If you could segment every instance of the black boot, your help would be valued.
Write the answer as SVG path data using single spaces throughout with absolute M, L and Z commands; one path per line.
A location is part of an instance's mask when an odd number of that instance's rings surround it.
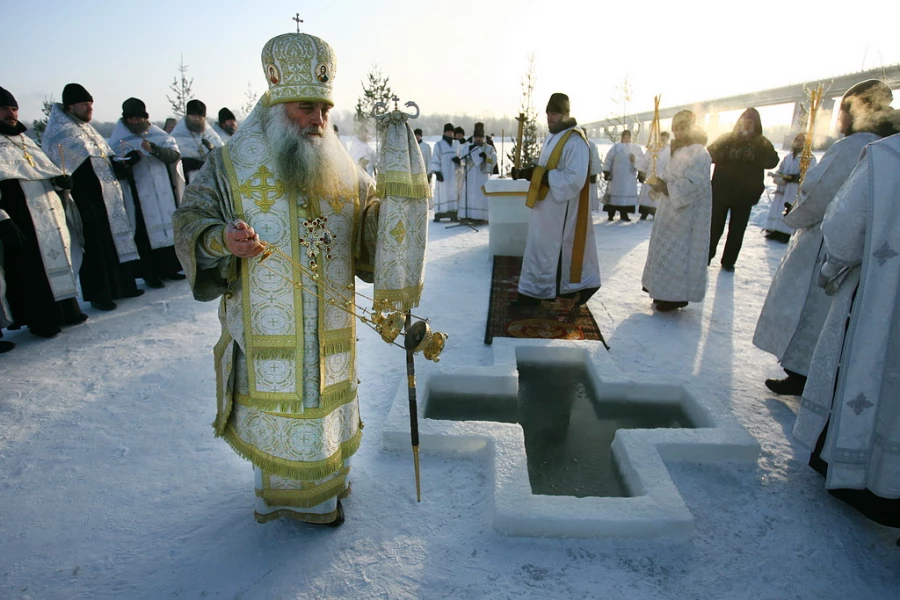
M 767 379 L 765 382 L 766 387 L 773 392 L 780 395 L 793 395 L 800 396 L 803 392 L 807 378 L 805 376 L 792 372 L 788 372 L 786 378 L 782 379 Z
M 683 301 L 658 301 L 654 300 L 656 307 L 657 311 L 662 312 L 670 312 L 687 306 L 689 302 Z

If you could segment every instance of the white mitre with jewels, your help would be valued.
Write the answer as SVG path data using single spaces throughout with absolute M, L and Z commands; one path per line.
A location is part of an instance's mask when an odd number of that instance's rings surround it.
M 262 66 L 269 86 L 268 99 L 270 104 L 306 101 L 327 103 L 333 106 L 333 84 L 336 73 L 336 58 L 333 50 L 327 42 L 315 36 L 303 33 L 286 33 L 273 38 L 267 42 L 262 51 Z

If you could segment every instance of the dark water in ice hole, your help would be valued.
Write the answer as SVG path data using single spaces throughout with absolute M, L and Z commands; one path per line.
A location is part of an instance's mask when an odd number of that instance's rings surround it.
M 431 419 L 463 421 L 469 420 L 519 423 L 524 431 L 529 478 L 533 494 L 575 496 L 626 497 L 630 495 L 612 457 L 610 446 L 618 429 L 637 428 L 672 428 L 695 427 L 679 405 L 659 403 L 632 403 L 606 398 L 600 403 L 583 366 L 528 365 L 519 367 L 519 398 L 492 397 L 487 395 L 430 392 L 425 417 Z

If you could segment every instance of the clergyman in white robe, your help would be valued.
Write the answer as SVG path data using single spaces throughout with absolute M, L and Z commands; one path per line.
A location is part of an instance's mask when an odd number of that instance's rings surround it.
M 797 440 L 814 452 L 809 464 L 826 475 L 826 488 L 876 522 L 893 527 L 900 527 L 900 202 L 900 133 L 866 146 L 859 164 L 828 207 L 822 226 L 825 259 L 819 280 L 834 298 L 815 351 L 793 431 Z
M 580 257 L 575 256 L 576 230 L 582 189 L 587 185 L 590 156 L 589 147 L 579 129 L 568 136 L 556 168 L 548 171 L 546 175 L 549 191 L 543 200 L 536 202 L 531 212 L 518 289 L 520 300 L 523 295 L 528 299 L 552 300 L 560 296 L 579 295 L 577 302 L 583 304 L 601 286 L 597 249 L 588 206 L 585 244 Z M 554 149 L 568 131 L 578 129 L 573 119 L 569 119 L 567 110 L 558 131 L 546 136 L 537 165 L 546 167 Z M 580 281 L 572 281 L 572 260 L 581 258 Z M 552 105 L 557 94 L 550 97 Z
M 707 136 L 701 129 L 694 127 L 693 113 L 680 117 L 685 126 L 683 130 L 677 124 L 680 113 L 673 122 L 673 128 L 676 132 L 675 151 L 658 177 L 666 183 L 659 186 L 668 193 L 663 195 L 655 217 L 642 279 L 642 284 L 659 310 L 664 312 L 685 306 L 689 302 L 699 302 L 704 299 L 707 282 L 708 240 L 712 206 L 712 193 L 710 177 L 711 159 L 705 147 Z
M 185 118 L 181 118 L 170 135 L 174 138 L 181 154 L 185 179 L 189 184 L 194 173 L 200 169 L 213 150 L 224 145 L 223 141 L 211 126 L 204 121 L 204 128 L 202 132 L 195 132 L 188 128 Z
M 463 165 L 465 176 L 458 214 L 459 218 L 464 218 L 481 221 L 488 221 L 488 201 L 482 186 L 489 179 L 496 161 L 496 154 L 494 148 L 483 142 L 484 138 L 480 138 L 482 141 L 480 145 L 475 143 L 468 143 L 462 146 L 460 153 L 464 158 Z
M 805 134 L 799 134 L 795 138 L 791 153 L 787 154 L 782 160 L 777 170 L 772 174 L 777 187 L 769 211 L 764 229 L 767 233 L 768 238 L 784 241 L 788 240 L 794 229 L 786 225 L 783 220 L 785 205 L 792 205 L 797 197 L 800 185 L 800 169 L 801 155 Z M 814 156 L 810 156 L 809 168 L 815 167 L 817 160 Z
M 775 273 L 759 317 L 753 339 L 754 346 L 775 355 L 789 376 L 804 378 L 808 374 L 809 363 L 832 300 L 816 285 L 822 240 L 821 223 L 828 206 L 853 169 L 864 146 L 879 137 L 872 133 L 854 133 L 834 143 L 816 166 L 807 171 L 792 210 L 784 219 L 785 223 L 795 228 L 786 252 Z
M 129 180 L 123 187 L 126 205 L 135 233 L 135 239 L 141 258 L 141 276 L 152 287 L 163 287 L 161 278 L 182 279 L 178 273 L 181 269 L 174 251 L 175 240 L 172 217 L 181 198 L 185 184 L 181 171 L 180 154 L 175 139 L 156 126 L 148 123 L 148 129 L 141 133 L 133 133 L 120 118 L 109 140 L 111 147 L 119 149 L 122 156 L 136 152 L 141 158 L 132 165 Z M 145 140 L 149 149 L 144 147 Z
M 603 171 L 608 183 L 605 199 L 605 209 L 611 221 L 617 210 L 622 220 L 630 220 L 627 214 L 634 212 L 638 197 L 637 178 L 638 168 L 641 164 L 643 154 L 639 145 L 632 143 L 630 132 L 625 132 L 622 137 L 622 141 L 615 144 L 607 153 L 604 162 Z
M 453 217 L 458 210 L 459 204 L 459 188 L 458 184 L 459 172 L 458 164 L 453 159 L 458 158 L 459 144 L 450 136 L 445 135 L 434 146 L 428 172 L 434 173 L 436 178 L 434 194 L 434 202 L 435 220 L 439 220 L 442 216 Z

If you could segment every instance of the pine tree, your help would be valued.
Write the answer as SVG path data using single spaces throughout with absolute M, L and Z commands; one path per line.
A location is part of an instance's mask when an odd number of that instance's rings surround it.
M 41 145 L 42 136 L 46 129 L 54 101 L 52 93 L 49 98 L 45 96 L 43 101 L 42 112 L 44 116 L 42 119 L 37 120 L 33 120 L 32 128 L 37 144 Z
M 249 81 L 248 83 L 247 90 L 245 93 L 245 102 L 241 109 L 244 118 L 246 118 L 254 108 L 256 104 L 258 99 L 258 95 L 253 89 Z
M 534 56 L 530 54 L 528 58 L 529 65 L 525 75 L 521 81 L 522 97 L 519 113 L 524 115 L 524 125 L 522 138 L 521 167 L 526 168 L 537 163 L 540 153 L 540 145 L 538 141 L 538 134 L 537 113 L 533 105 L 532 96 L 536 80 Z M 514 165 L 515 157 L 521 140 L 516 138 L 511 151 L 507 156 L 511 165 Z
M 187 77 L 188 66 L 184 64 L 182 54 L 179 67 L 179 75 L 174 78 L 170 88 L 173 92 L 175 96 L 174 98 L 167 96 L 175 116 L 179 118 L 185 115 L 187 102 L 192 98 L 192 88 L 193 78 L 189 79 Z
M 363 130 L 367 135 L 372 119 L 372 110 L 377 103 L 382 102 L 388 104 L 393 95 L 389 83 L 389 78 L 381 73 L 379 65 L 375 64 L 367 75 L 368 83 L 361 83 L 364 93 L 359 97 L 355 110 L 354 122 L 359 135 Z

